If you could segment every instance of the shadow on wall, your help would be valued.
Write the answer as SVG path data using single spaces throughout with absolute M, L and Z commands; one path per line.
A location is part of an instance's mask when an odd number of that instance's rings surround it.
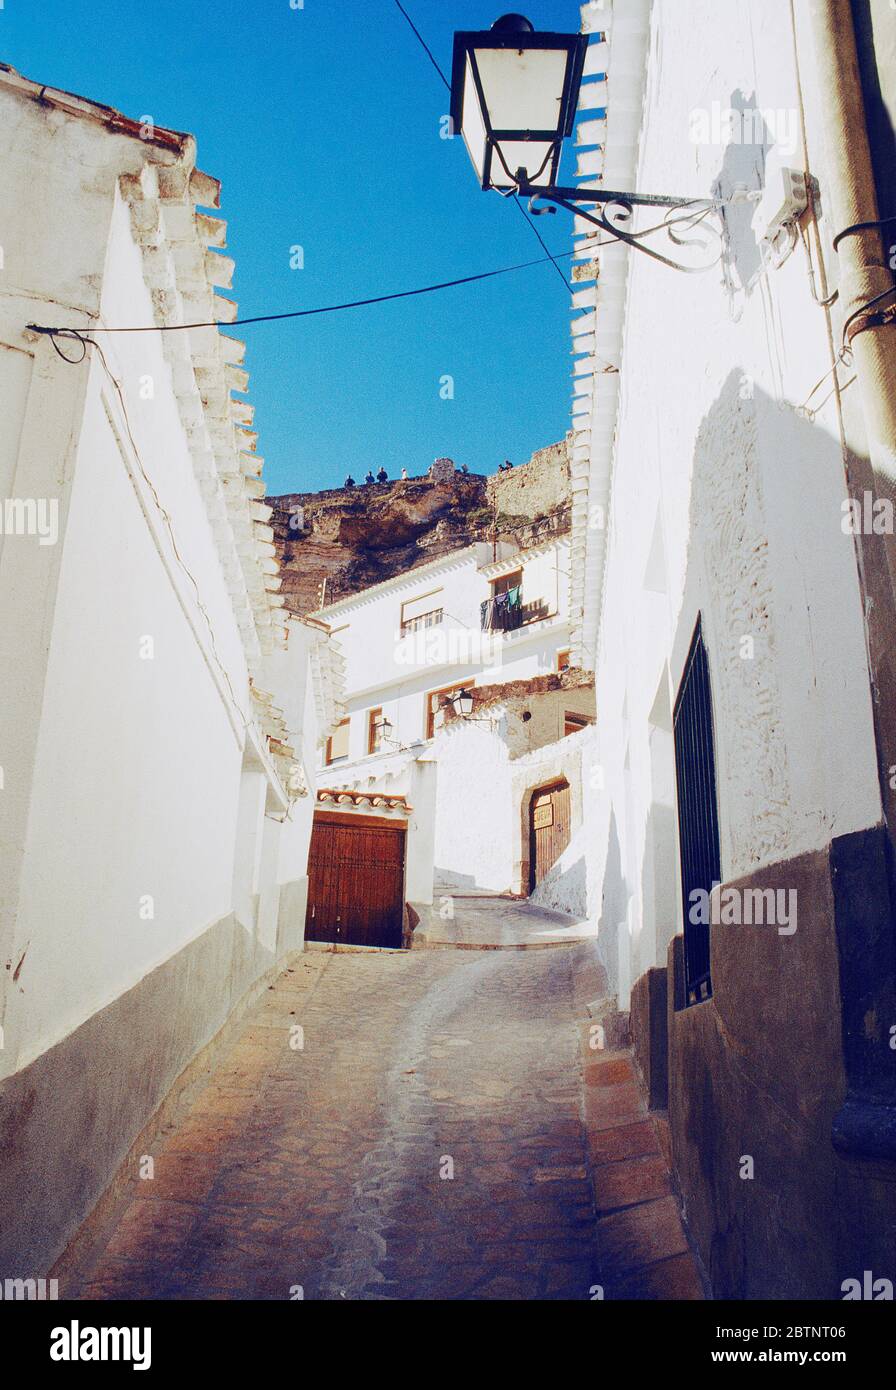
M 860 62 L 862 86 L 879 198 L 879 217 L 896 214 L 896 142 L 894 88 L 887 78 L 892 76 L 896 59 L 892 36 L 892 4 L 887 9 L 881 0 L 851 0 Z
M 611 813 L 603 883 L 602 900 L 598 939 L 600 952 L 607 974 L 610 991 L 616 995 L 618 991 L 620 974 L 619 965 L 619 924 L 627 921 L 628 905 L 631 893 L 623 873 L 621 847 L 617 827 L 615 808 Z
M 753 190 L 764 187 L 767 151 L 774 142 L 755 100 L 755 94 L 748 97 L 738 89 L 730 95 L 730 112 L 726 124 L 730 123 L 733 138 L 726 147 L 718 177 L 713 187 L 713 196 L 727 199 L 739 184 Z M 733 265 L 737 275 L 729 285 L 729 291 L 742 290 L 748 294 L 753 290 L 752 280 L 760 265 L 760 253 L 751 224 L 755 206 L 754 202 L 739 202 L 725 208 L 723 244 L 727 280 Z
M 556 862 L 530 895 L 529 901 L 538 906 L 566 913 L 581 919 L 587 915 L 587 865 L 581 845 L 581 833 Z
M 687 574 L 675 639 L 679 656 L 685 650 L 697 611 L 702 611 L 710 661 L 724 877 L 741 889 L 780 890 L 798 895 L 799 923 L 791 935 L 752 925 L 718 925 L 710 933 L 713 998 L 691 1007 L 669 1010 L 669 1115 L 675 1164 L 689 1220 L 717 1298 L 836 1299 L 844 1281 L 867 1268 L 891 1269 L 895 1187 L 860 1176 L 834 1152 L 831 1128 L 846 1086 L 841 981 L 849 985 L 839 953 L 832 853 L 873 810 L 875 780 L 870 707 L 863 698 L 866 667 L 853 541 L 843 528 L 843 464 L 838 439 L 791 408 L 752 388 L 745 395 L 743 375 L 733 370 L 701 425 L 695 444 Z M 842 924 L 848 936 L 862 935 L 860 913 Z M 752 1182 L 743 1181 L 744 1155 L 750 1156 Z M 832 748 L 832 730 L 843 730 Z
M 642 878 L 645 922 L 649 918 L 653 925 L 653 937 L 649 944 L 645 942 L 645 952 L 649 952 L 649 959 L 642 958 L 639 963 L 642 972 L 654 965 L 665 963 L 669 945 L 678 928 L 678 904 L 680 897 L 676 858 L 677 852 L 677 827 L 674 807 L 654 801 L 646 818 L 645 851 Z
M 448 892 L 456 890 L 490 893 L 497 891 L 477 883 L 474 876 L 457 873 L 436 866 L 434 872 L 434 891 L 437 895 L 442 891 Z

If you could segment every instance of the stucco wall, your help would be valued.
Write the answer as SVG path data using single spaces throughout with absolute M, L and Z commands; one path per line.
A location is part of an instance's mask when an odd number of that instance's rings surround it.
M 669 1111 L 674 1155 L 688 1219 L 718 1297 L 838 1298 L 841 1281 L 871 1267 L 892 1278 L 893 1188 L 836 1157 L 831 1128 L 845 1090 L 831 845 L 881 818 L 863 620 L 852 539 L 841 527 L 846 492 L 836 403 L 812 389 L 831 369 L 825 315 L 811 297 L 804 246 L 798 242 L 780 266 L 763 270 L 747 204 L 726 213 L 723 272 L 682 276 L 633 254 L 626 306 L 596 678 L 598 777 L 589 783 L 597 868 L 588 890 L 611 987 L 623 1009 L 638 979 L 638 1049 L 663 1045 L 646 1005 L 645 973 L 669 959 Z M 655 0 L 637 187 L 700 196 L 762 186 L 774 160 L 803 168 L 790 7 L 765 0 L 746 6 L 693 0 L 685 26 L 674 0 Z M 698 614 L 707 648 L 711 685 L 723 882 L 796 892 L 799 918 L 793 935 L 758 926 L 711 927 L 713 999 L 687 1008 L 681 987 L 681 907 L 672 726 L 674 704 Z M 837 229 L 825 221 L 825 163 L 805 4 L 797 0 L 797 32 L 808 133 L 807 165 L 820 182 L 821 241 L 828 248 Z M 694 114 L 762 109 L 762 144 L 692 139 Z M 623 143 L 632 137 L 630 113 L 622 110 Z M 613 147 L 612 68 L 609 152 Z
M 529 806 L 535 789 L 564 778 L 570 783 L 571 846 L 532 897 L 534 901 L 585 918 L 588 914 L 590 800 L 583 795 L 583 780 L 593 775 L 594 727 L 514 757 L 502 726 L 460 722 L 450 725 L 435 741 L 431 755 L 438 765 L 435 866 L 436 884 L 528 895 L 529 887 Z
M 111 134 L 100 118 L 72 116 L 0 84 L 10 216 L 4 222 L 5 293 L 0 302 L 0 383 L 5 411 L 0 476 L 5 496 L 46 499 L 58 507 L 56 542 L 44 545 L 33 535 L 5 536 L 0 554 L 0 663 L 9 674 L 0 756 L 4 793 L 0 800 L 0 1040 L 2 1244 L 5 1268 L 40 1273 L 88 1210 L 177 1077 L 222 1026 L 235 1003 L 300 940 L 309 816 L 281 831 L 286 799 L 253 709 L 248 670 L 284 708 L 295 690 L 308 695 L 308 653 L 299 640 L 265 671 L 244 608 L 237 612 L 228 538 L 213 527 L 194 464 L 179 385 L 156 333 L 110 336 L 103 343 L 108 372 L 95 348 L 64 362 L 48 339 L 26 334 L 25 324 L 88 320 L 153 325 L 154 304 L 118 178 L 141 169 L 149 152 L 142 140 Z M 311 777 L 317 726 L 309 717 L 303 759 Z
M 346 713 L 351 719 L 349 764 L 367 757 L 368 710 L 379 707 L 392 725 L 392 743 L 408 745 L 426 737 L 426 696 L 431 691 L 454 684 L 471 686 L 526 679 L 555 671 L 557 652 L 568 646 L 568 543 L 564 540 L 522 558 L 524 602 L 544 602 L 544 618 L 509 633 L 481 633 L 480 604 L 490 594 L 489 569 L 480 570 L 492 561 L 492 546 L 459 552 L 423 575 L 414 574 L 322 611 L 346 660 Z M 400 638 L 402 603 L 428 595 L 433 608 L 443 608 L 444 620 L 435 627 Z
M 588 874 L 591 857 L 590 824 L 585 822 L 590 803 L 586 790 L 590 774 L 595 731 L 592 727 L 538 748 L 515 761 L 512 772 L 511 794 L 517 817 L 517 873 L 520 890 L 529 891 L 529 833 L 531 800 L 536 789 L 563 778 L 570 786 L 570 823 L 571 835 L 570 844 L 531 895 L 531 900 L 544 907 L 568 913 L 584 920 L 588 917 Z
M 437 740 L 433 750 L 438 762 L 435 823 L 435 885 L 504 892 L 513 891 L 514 819 L 512 814 L 510 760 L 506 744 L 486 726 L 468 725 L 445 731 Z
M 718 273 L 682 276 L 634 255 L 628 294 L 618 430 L 608 527 L 608 553 L 596 681 L 604 785 L 611 816 L 601 891 L 607 963 L 624 994 L 635 975 L 661 961 L 670 935 L 680 926 L 680 908 L 669 896 L 643 910 L 657 880 L 651 862 L 674 863 L 674 833 L 667 790 L 672 766 L 671 711 L 698 612 L 702 614 L 713 682 L 723 878 L 825 845 L 833 833 L 874 823 L 879 813 L 861 613 L 852 540 L 840 530 L 844 484 L 836 421 L 830 401 L 811 422 L 796 411 L 829 366 L 824 317 L 810 296 L 803 247 L 750 286 L 759 256 L 747 208 L 729 218 L 729 286 L 720 285 Z M 639 184 L 701 194 L 718 182 L 724 194 L 739 180 L 757 186 L 773 145 L 702 145 L 689 138 L 693 110 L 757 105 L 784 113 L 779 126 L 788 136 L 797 108 L 788 8 L 763 0 L 749 8 L 696 2 L 685 27 L 662 0 L 654 6 L 653 45 Z M 819 97 L 806 74 L 810 128 Z M 815 138 L 811 163 L 823 175 L 822 153 Z

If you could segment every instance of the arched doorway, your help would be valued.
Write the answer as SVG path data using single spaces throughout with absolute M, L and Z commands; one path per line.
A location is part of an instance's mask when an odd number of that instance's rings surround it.
M 557 779 L 532 791 L 529 806 L 529 893 L 534 890 L 569 844 L 571 815 L 570 804 L 570 787 L 566 779 Z

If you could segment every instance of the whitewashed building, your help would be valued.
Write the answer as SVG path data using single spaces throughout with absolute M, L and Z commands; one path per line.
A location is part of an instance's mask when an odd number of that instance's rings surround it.
M 161 1104 L 230 1017 L 302 940 L 317 745 L 339 715 L 339 662 L 321 625 L 285 619 L 277 593 L 279 584 L 240 342 L 212 327 L 165 332 L 182 324 L 230 321 L 237 306 L 214 291 L 229 284 L 234 264 L 223 253 L 226 224 L 206 210 L 219 207 L 219 183 L 197 169 L 193 137 L 128 120 L 109 108 L 35 83 L 0 64 L 0 160 L 4 189 L 0 266 L 0 658 L 5 675 L 0 763 L 0 1129 L 7 1138 L 0 1159 L 0 1267 L 7 1275 L 42 1276 L 133 1150 L 143 1153 Z M 73 330 L 82 336 L 37 332 L 28 325 Z
M 406 884 L 401 902 L 431 903 L 435 886 L 529 893 L 530 887 L 528 836 L 519 819 L 537 786 L 563 781 L 570 753 L 565 738 L 589 731 L 594 717 L 593 686 L 569 668 L 569 542 L 562 536 L 520 551 L 508 542 L 479 542 L 332 604 L 314 616 L 327 623 L 345 658 L 345 717 L 326 745 L 318 778 L 318 805 L 328 816 L 398 817 L 407 822 Z M 575 764 L 575 816 L 580 817 L 579 765 Z
M 724 200 L 716 237 L 686 248 L 656 234 L 645 245 L 706 272 L 682 274 L 618 242 L 600 247 L 584 219 L 575 223 L 572 662 L 595 671 L 598 723 L 588 787 L 588 900 L 618 1010 L 630 1014 L 634 1045 L 655 1105 L 668 1109 L 675 1165 L 689 1223 L 718 1297 L 840 1298 L 844 1281 L 869 1268 L 892 1280 L 896 1230 L 896 1091 L 891 1037 L 896 997 L 891 837 L 894 757 L 892 529 L 849 525 L 850 506 L 892 498 L 896 444 L 896 329 L 892 322 L 892 227 L 882 244 L 875 222 L 896 212 L 891 124 L 896 98 L 891 7 L 767 0 L 607 0 L 580 11 L 591 42 L 578 130 L 580 186 Z M 883 103 L 865 109 L 861 83 Z M 647 210 L 628 229 L 660 220 Z

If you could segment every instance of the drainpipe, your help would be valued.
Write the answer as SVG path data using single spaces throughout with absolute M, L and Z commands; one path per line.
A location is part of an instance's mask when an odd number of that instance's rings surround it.
M 875 829 L 834 839 L 831 851 L 832 885 L 839 956 L 847 1098 L 833 1122 L 833 1145 L 845 1156 L 885 1161 L 888 1177 L 895 1176 L 890 1164 L 896 1157 L 896 1089 L 888 1029 L 896 1022 L 896 939 L 894 935 L 896 798 L 892 769 L 896 769 L 896 545 L 892 536 L 855 536 L 867 644 L 883 824 Z M 860 500 L 866 487 L 881 496 L 896 492 L 896 323 L 885 313 L 896 305 L 893 276 L 884 253 L 880 228 L 873 226 L 879 214 L 851 6 L 848 0 L 810 0 L 808 10 L 814 43 L 826 159 L 826 179 L 823 192 L 830 223 L 839 230 L 834 240 L 840 275 L 840 306 L 851 350 L 867 440 L 868 463 L 845 452 L 848 491 Z

